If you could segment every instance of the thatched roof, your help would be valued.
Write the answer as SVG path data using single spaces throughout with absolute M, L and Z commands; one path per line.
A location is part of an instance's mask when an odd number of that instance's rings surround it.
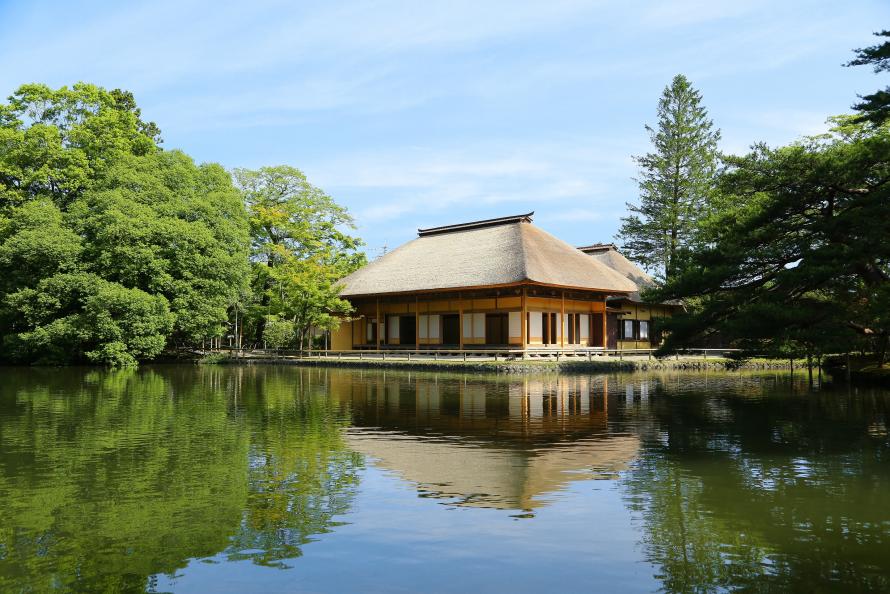
M 606 244 L 602 243 L 577 248 L 577 249 L 609 267 L 635 283 L 638 289 L 629 295 L 628 300 L 636 302 L 642 302 L 640 291 L 644 289 L 654 287 L 656 284 L 653 278 L 619 252 L 614 244 Z
M 623 276 L 593 258 L 589 258 L 573 247 L 531 224 L 532 212 L 524 215 L 419 230 L 418 237 L 381 257 L 343 279 L 341 295 L 347 297 L 490 286 L 514 285 L 526 282 L 550 286 L 604 291 L 612 293 L 630 293 L 638 288 Z

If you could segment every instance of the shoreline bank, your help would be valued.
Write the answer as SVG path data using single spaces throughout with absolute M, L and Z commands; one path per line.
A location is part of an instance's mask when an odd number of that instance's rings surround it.
M 562 360 L 558 361 L 524 360 L 478 361 L 350 359 L 338 359 L 318 357 L 310 358 L 246 358 L 225 357 L 200 363 L 207 364 L 244 365 L 290 365 L 295 366 L 370 369 L 403 369 L 423 371 L 452 371 L 515 374 L 545 372 L 576 373 L 689 370 L 693 371 L 716 370 L 722 371 L 743 370 L 790 370 L 791 366 L 788 361 L 760 359 L 742 361 L 720 358 L 643 359 Z

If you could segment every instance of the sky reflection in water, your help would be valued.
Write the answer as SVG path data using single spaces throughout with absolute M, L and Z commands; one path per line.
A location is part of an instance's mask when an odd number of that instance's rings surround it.
M 3 370 L 0 404 L 0 591 L 166 591 L 187 592 L 504 591 L 718 591 L 738 588 L 871 591 L 890 589 L 890 480 L 887 391 L 824 388 L 811 394 L 800 378 L 774 373 L 648 374 L 542 377 L 476 376 L 264 367 L 159 367 L 132 372 L 81 370 Z

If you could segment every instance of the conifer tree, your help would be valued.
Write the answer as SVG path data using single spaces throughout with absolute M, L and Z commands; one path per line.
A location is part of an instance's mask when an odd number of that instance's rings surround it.
M 883 30 L 874 34 L 879 37 L 888 38 L 888 40 L 872 46 L 855 50 L 856 58 L 847 63 L 846 66 L 872 66 L 875 73 L 890 71 L 890 30 Z M 859 113 L 859 121 L 865 121 L 880 124 L 890 119 L 890 86 L 864 96 L 860 96 L 861 101 L 852 107 Z
M 624 218 L 617 237 L 628 257 L 662 278 L 669 279 L 676 273 L 684 254 L 696 241 L 697 223 L 704 215 L 713 189 L 718 160 L 717 146 L 720 136 L 702 105 L 701 96 L 684 75 L 678 74 L 664 90 L 658 106 L 658 122 L 655 128 L 646 125 L 654 150 L 635 159 L 640 167 L 638 182 L 640 191 L 639 204 L 627 203 L 630 214 Z

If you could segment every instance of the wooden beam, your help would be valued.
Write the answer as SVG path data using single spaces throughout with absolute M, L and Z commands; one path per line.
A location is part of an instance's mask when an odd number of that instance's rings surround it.
M 419 350 L 420 345 L 419 328 L 419 296 L 415 296 L 415 333 L 416 345 L 415 343 L 416 350 Z
M 563 347 L 565 346 L 565 333 L 567 322 L 565 316 L 565 293 L 563 290 L 561 293 L 561 318 L 559 324 L 560 342 L 560 346 Z

